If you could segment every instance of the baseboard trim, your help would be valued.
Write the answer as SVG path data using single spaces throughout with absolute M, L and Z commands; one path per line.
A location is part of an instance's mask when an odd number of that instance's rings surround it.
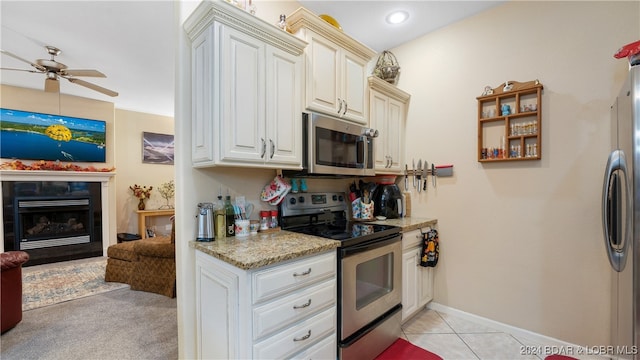
M 557 352 L 565 352 L 564 355 L 575 356 L 583 356 L 589 354 L 589 349 L 579 345 L 574 344 L 534 332 L 503 323 L 480 316 L 450 307 L 434 302 L 427 303 L 427 308 L 442 313 L 454 316 L 494 329 L 511 334 L 519 338 L 526 339 L 532 343 L 551 347 L 551 350 Z M 592 355 L 589 359 L 609 359 L 609 357 L 596 356 Z

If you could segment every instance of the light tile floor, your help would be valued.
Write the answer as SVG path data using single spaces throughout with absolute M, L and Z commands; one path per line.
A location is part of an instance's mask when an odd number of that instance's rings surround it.
M 424 309 L 418 314 L 406 322 L 402 327 L 404 338 L 414 344 L 438 355 L 445 360 L 543 360 L 550 353 L 544 354 L 537 353 L 534 351 L 545 350 L 543 346 L 525 338 L 520 338 L 508 333 L 490 328 L 458 317 L 428 309 Z M 570 355 L 579 359 L 595 359 L 598 357 L 586 357 Z

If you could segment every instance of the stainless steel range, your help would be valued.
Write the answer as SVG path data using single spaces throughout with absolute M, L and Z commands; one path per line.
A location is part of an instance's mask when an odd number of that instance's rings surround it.
M 336 192 L 310 193 L 288 194 L 280 206 L 281 227 L 287 230 L 342 241 L 338 251 L 338 354 L 340 359 L 373 359 L 395 341 L 400 336 L 401 310 L 401 236 L 399 227 L 348 221 L 349 203 L 344 193 Z

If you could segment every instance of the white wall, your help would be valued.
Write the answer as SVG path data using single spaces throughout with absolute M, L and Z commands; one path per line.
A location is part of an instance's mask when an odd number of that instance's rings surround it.
M 406 160 L 422 158 L 437 164 L 454 163 L 454 177 L 438 179 L 437 188 L 412 196 L 413 215 L 439 218 L 441 259 L 436 270 L 435 302 L 576 344 L 600 345 L 609 344 L 610 271 L 603 244 L 600 213 L 601 183 L 610 143 L 609 110 L 627 71 L 627 60 L 616 60 L 611 56 L 622 45 L 640 38 L 640 2 L 510 2 L 449 26 L 392 50 L 401 65 L 399 87 L 412 94 L 406 133 Z M 542 160 L 538 161 L 481 164 L 477 162 L 477 98 L 486 86 L 496 87 L 508 80 L 525 82 L 536 79 L 544 85 L 542 104 Z
M 156 209 L 167 203 L 158 191 L 159 185 L 175 179 L 174 165 L 142 163 L 142 133 L 147 132 L 174 135 L 174 119 L 170 117 L 116 109 L 115 114 L 115 130 L 116 146 L 115 153 L 117 168 L 116 184 L 115 188 L 117 209 L 117 232 L 138 233 L 138 223 L 136 211 L 139 200 L 133 196 L 129 186 L 136 184 L 143 186 L 153 186 L 150 199 L 146 200 L 146 209 Z M 147 225 L 154 228 L 157 235 L 166 235 L 171 232 L 169 217 L 155 217 L 147 219 Z M 111 237 L 110 242 L 115 243 L 116 237 Z M 174 206 L 174 198 L 169 203 Z

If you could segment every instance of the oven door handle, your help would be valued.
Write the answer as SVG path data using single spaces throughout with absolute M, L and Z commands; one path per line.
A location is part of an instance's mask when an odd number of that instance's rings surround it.
M 344 248 L 341 248 L 341 255 L 343 258 L 348 256 L 382 247 L 401 241 L 401 236 L 398 234 L 393 234 L 395 235 L 372 241 L 374 242 L 365 242 L 361 244 L 358 244 Z

